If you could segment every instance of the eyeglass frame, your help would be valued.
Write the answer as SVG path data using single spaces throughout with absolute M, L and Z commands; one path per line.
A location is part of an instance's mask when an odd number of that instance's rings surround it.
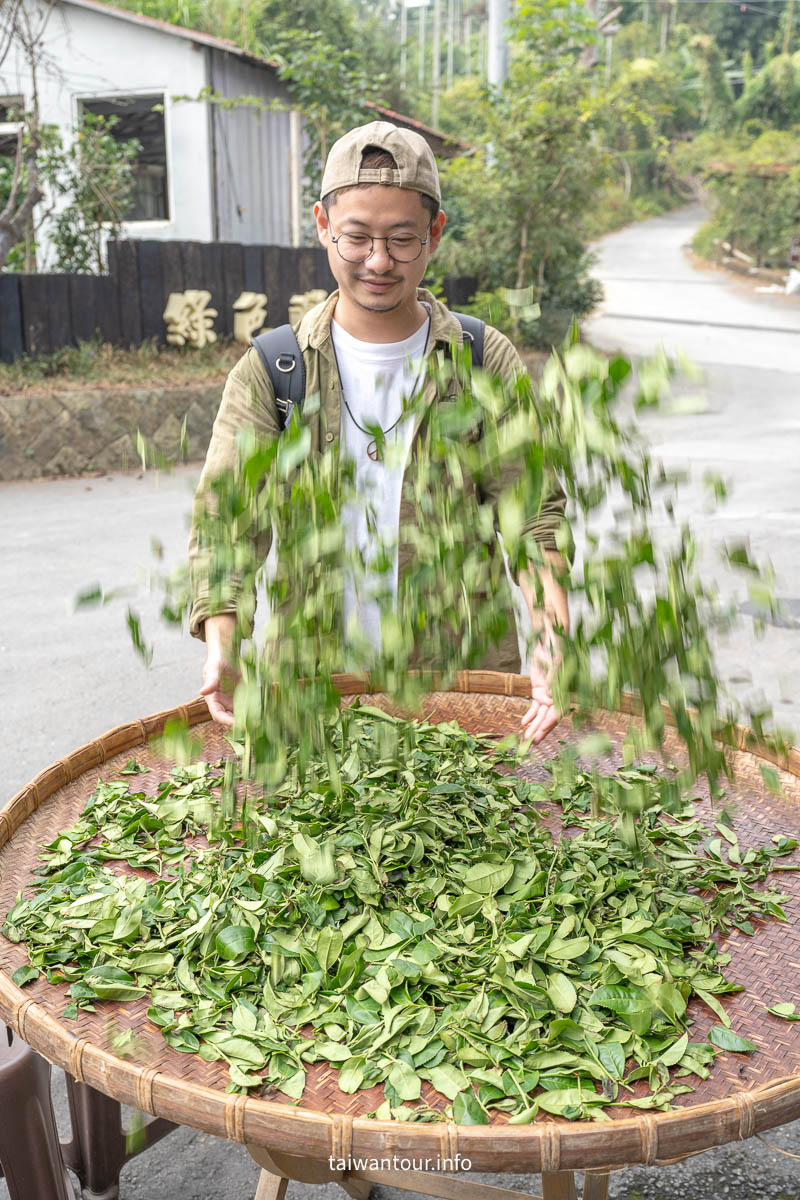
M 333 234 L 328 223 L 328 232 L 330 241 L 335 245 L 340 258 L 346 262 L 357 265 L 367 261 L 374 253 L 374 242 L 382 240 L 386 242 L 387 255 L 396 263 L 407 264 L 418 261 L 422 254 L 424 246 L 429 243 L 432 226 L 432 221 L 429 221 L 424 239 L 415 233 L 409 234 L 420 241 L 420 249 L 415 258 L 403 260 L 394 257 L 389 248 L 389 242 L 391 238 L 404 235 L 396 234 L 382 236 L 363 234 L 356 232 L 345 232 L 337 236 Z M 338 243 L 342 236 L 358 237 L 362 236 L 370 238 L 370 249 L 364 258 L 353 260 L 345 258 L 340 249 Z

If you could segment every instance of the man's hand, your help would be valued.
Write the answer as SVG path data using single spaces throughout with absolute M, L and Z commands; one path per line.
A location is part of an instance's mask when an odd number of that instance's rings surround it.
M 532 703 L 521 719 L 522 737 L 538 745 L 555 727 L 560 719 L 552 697 L 552 682 L 560 664 L 560 647 L 556 629 L 567 631 L 569 627 L 569 613 L 567 595 L 558 577 L 566 574 L 566 565 L 561 555 L 551 551 L 545 551 L 546 566 L 536 571 L 537 582 L 526 572 L 520 572 L 519 583 L 530 614 L 533 629 L 540 635 L 531 655 L 530 668 Z
M 530 739 L 535 744 L 540 743 L 556 725 L 560 718 L 553 700 L 551 690 L 551 681 L 557 665 L 553 660 L 546 661 L 546 655 L 537 647 L 531 657 L 530 670 L 532 703 L 521 719 L 522 736 L 526 740 Z
M 233 665 L 232 647 L 237 618 L 232 614 L 222 614 L 205 620 L 204 628 L 207 652 L 203 670 L 203 686 L 199 693 L 205 696 L 211 719 L 228 728 L 233 725 L 233 692 L 239 677 Z

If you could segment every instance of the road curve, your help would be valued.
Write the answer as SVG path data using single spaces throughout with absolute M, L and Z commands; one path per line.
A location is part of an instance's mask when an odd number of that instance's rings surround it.
M 592 246 L 597 258 L 591 273 L 602 282 L 605 294 L 599 309 L 583 324 L 586 335 L 593 344 L 607 351 L 621 349 L 635 355 L 648 354 L 662 344 L 670 354 L 682 349 L 697 363 L 776 369 L 800 374 L 800 299 L 756 291 L 757 282 L 714 267 L 702 267 L 684 251 L 705 216 L 700 206 L 692 205 L 655 219 L 641 222 L 605 237 Z

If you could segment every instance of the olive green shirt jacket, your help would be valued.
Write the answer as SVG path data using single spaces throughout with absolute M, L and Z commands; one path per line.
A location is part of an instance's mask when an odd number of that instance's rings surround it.
M 236 466 L 238 431 L 250 427 L 259 439 L 280 435 L 283 425 L 271 383 L 257 349 L 250 346 L 228 376 L 195 499 L 189 549 L 191 591 L 190 634 L 202 639 L 205 618 L 223 612 L 235 612 L 242 599 L 240 582 L 232 579 L 224 604 L 211 608 L 207 566 L 197 538 L 198 515 L 207 505 L 213 479 Z M 335 292 L 303 317 L 295 331 L 306 366 L 306 395 L 320 395 L 318 411 L 308 414 L 312 453 L 323 453 L 339 442 L 341 429 L 341 388 L 329 329 L 339 293 Z M 515 348 L 504 334 L 487 324 L 485 332 L 483 368 L 510 382 L 526 370 Z M 463 342 L 462 326 L 446 306 L 425 289 L 418 289 L 418 299 L 432 308 L 428 354 L 434 353 Z M 542 548 L 556 550 L 556 533 L 564 518 L 565 496 L 557 486 L 526 527 Z M 508 632 L 482 665 L 498 670 L 519 671 L 520 655 L 509 590 L 500 601 L 509 612 Z M 400 528 L 415 520 L 413 489 L 405 486 L 400 513 Z M 500 472 L 491 485 L 493 502 L 513 481 Z M 401 543 L 398 554 L 399 575 L 407 567 L 413 550 Z M 423 404 L 433 403 L 437 399 L 435 381 L 427 381 Z M 413 470 L 417 432 L 405 474 L 407 483 Z M 256 549 L 266 557 L 270 545 L 267 537 Z M 246 609 L 253 612 L 254 597 L 247 597 Z

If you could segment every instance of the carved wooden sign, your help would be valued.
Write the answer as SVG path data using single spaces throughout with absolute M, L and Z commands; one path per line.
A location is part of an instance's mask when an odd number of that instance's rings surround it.
M 167 328 L 166 340 L 170 344 L 200 348 L 217 341 L 217 335 L 213 328 L 213 321 L 219 311 L 210 307 L 211 293 L 205 290 L 187 290 L 170 294 L 163 315 Z M 234 339 L 248 345 L 252 338 L 263 329 L 268 310 L 267 294 L 243 290 L 233 303 L 234 319 Z M 323 289 L 312 289 L 306 292 L 293 295 L 289 302 L 289 320 L 294 327 L 309 310 L 326 299 L 329 294 Z

